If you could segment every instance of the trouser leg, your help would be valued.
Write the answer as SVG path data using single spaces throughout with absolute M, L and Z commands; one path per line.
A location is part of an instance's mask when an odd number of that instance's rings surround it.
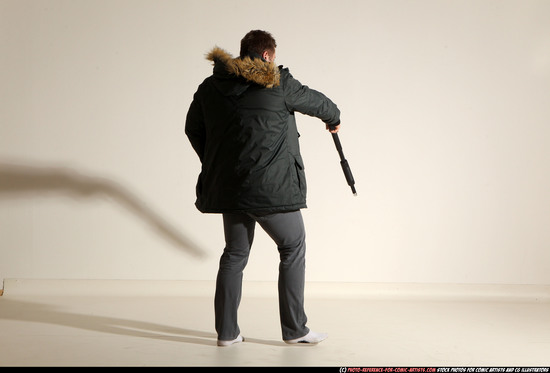
M 299 338 L 307 334 L 310 330 L 306 327 L 307 319 L 304 308 L 305 262 L 305 229 L 301 211 L 292 211 L 294 212 L 279 213 L 260 216 L 253 216 L 256 220 L 277 245 L 280 257 L 278 285 L 279 299 L 279 308 L 283 340 Z
M 223 214 L 224 233 L 226 245 L 220 260 L 216 282 L 215 301 L 215 325 L 219 340 L 232 340 L 238 337 L 240 333 L 237 318 L 237 312 L 241 298 L 243 271 L 247 263 L 254 235 L 255 221 L 249 216 L 245 214 Z

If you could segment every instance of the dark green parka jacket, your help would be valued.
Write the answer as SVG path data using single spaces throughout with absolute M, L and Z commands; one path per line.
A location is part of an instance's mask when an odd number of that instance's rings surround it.
M 305 86 L 292 77 L 288 69 L 277 66 L 260 58 L 242 57 L 234 58 L 221 48 L 214 48 L 206 57 L 214 63 L 213 75 L 205 79 L 196 92 L 188 112 L 185 125 L 185 132 L 199 157 L 202 165 L 196 188 L 197 199 L 195 204 L 199 211 L 206 213 L 245 212 L 280 212 L 297 210 L 306 207 L 306 183 L 303 163 L 300 152 L 294 112 L 298 112 L 319 118 L 328 125 L 340 124 L 340 112 L 335 104 L 321 93 Z

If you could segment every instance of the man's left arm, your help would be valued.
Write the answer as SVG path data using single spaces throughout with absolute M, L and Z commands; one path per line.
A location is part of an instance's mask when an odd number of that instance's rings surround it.
M 191 144 L 198 156 L 202 163 L 203 160 L 205 144 L 205 134 L 204 119 L 200 102 L 197 98 L 197 94 L 196 93 L 193 101 L 190 106 L 187 115 L 185 125 L 185 132 Z

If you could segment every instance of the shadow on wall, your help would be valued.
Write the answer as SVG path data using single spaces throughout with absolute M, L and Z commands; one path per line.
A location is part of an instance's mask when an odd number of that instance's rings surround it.
M 136 216 L 145 222 L 162 237 L 180 249 L 182 249 L 187 253 L 200 258 L 205 256 L 205 252 L 176 229 L 128 190 L 119 184 L 104 178 L 83 175 L 71 169 L 62 167 L 38 167 L 34 166 L 0 163 L 0 199 L 12 196 L 40 194 L 57 194 L 82 198 L 101 196 L 109 197 L 120 204 Z

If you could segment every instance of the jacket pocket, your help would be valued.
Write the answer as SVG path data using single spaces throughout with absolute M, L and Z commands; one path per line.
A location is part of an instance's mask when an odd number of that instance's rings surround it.
M 297 181 L 297 185 L 300 192 L 301 196 L 305 198 L 307 190 L 306 179 L 305 174 L 305 170 L 302 158 L 298 154 L 298 156 L 294 155 L 293 158 L 294 158 L 294 162 Z

